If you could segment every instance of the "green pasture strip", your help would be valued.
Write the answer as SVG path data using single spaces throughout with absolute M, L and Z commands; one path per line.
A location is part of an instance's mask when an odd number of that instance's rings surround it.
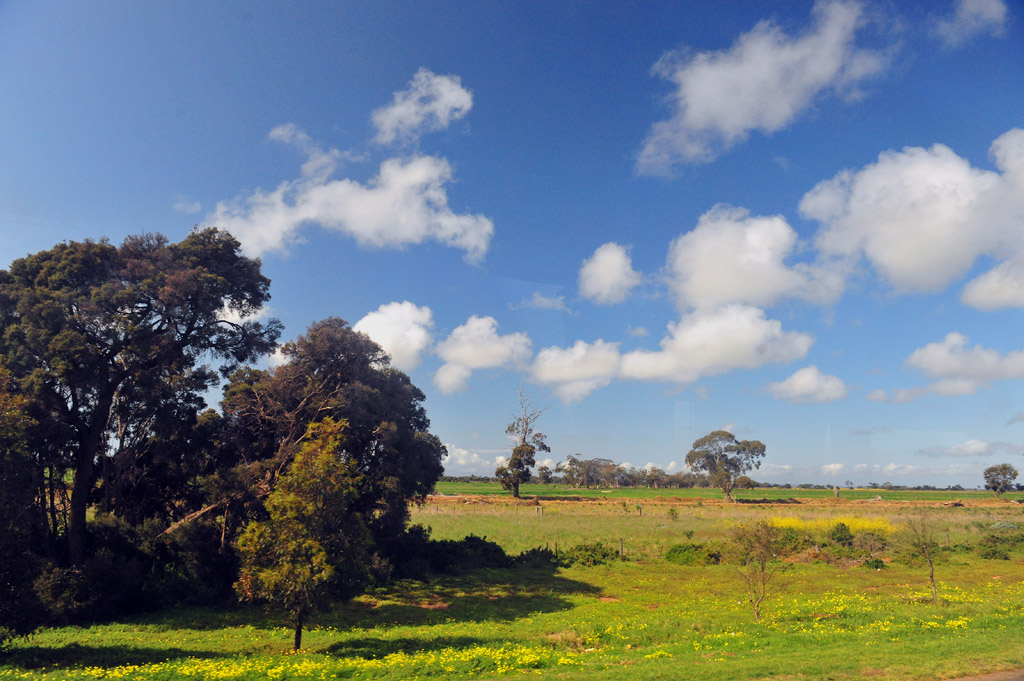
M 435 539 L 459 539 L 470 534 L 487 538 L 499 544 L 508 552 L 517 553 L 536 547 L 563 549 L 580 542 L 598 542 L 618 548 L 620 538 L 627 557 L 660 557 L 672 545 L 686 541 L 710 542 L 722 540 L 730 526 L 769 517 L 784 525 L 804 525 L 809 534 L 823 535 L 830 525 L 840 520 L 854 526 L 862 518 L 868 527 L 879 522 L 900 528 L 905 516 L 921 511 L 918 507 L 906 506 L 853 504 L 828 506 L 734 504 L 699 507 L 693 506 L 649 505 L 637 510 L 635 502 L 614 500 L 600 503 L 541 502 L 539 506 L 493 503 L 450 503 L 428 504 L 412 508 L 412 520 L 429 528 Z M 1024 510 L 1014 503 L 996 506 L 951 508 L 936 506 L 925 509 L 936 519 L 937 538 L 940 544 L 972 543 L 998 523 L 1024 526 Z
M 858 679 L 867 676 L 896 679 L 941 679 L 988 670 L 1024 667 L 1024 570 L 1019 561 L 970 561 L 943 568 L 939 606 L 921 600 L 926 583 L 923 569 L 841 570 L 823 565 L 800 565 L 779 576 L 779 593 L 766 602 L 764 622 L 755 624 L 741 594 L 737 573 L 730 566 L 693 567 L 625 562 L 600 567 L 557 570 L 485 571 L 426 584 L 409 582 L 374 592 L 319 618 L 307 637 L 307 653 L 284 654 L 292 633 L 252 610 L 223 613 L 192 609 L 115 625 L 46 630 L 14 644 L 0 667 L 0 679 L 308 679 L 341 678 L 406 679 L 420 678 L 493 679 L 537 671 L 557 679 L 678 678 L 681 670 L 701 679 L 806 678 Z
M 562 485 L 546 485 L 532 483 L 521 485 L 520 493 L 523 498 L 567 498 L 596 499 L 604 498 L 619 499 L 697 499 L 720 500 L 724 499 L 722 491 L 716 488 L 693 488 L 671 489 L 635 488 L 586 489 Z M 877 496 L 890 501 L 942 501 L 982 499 L 994 499 L 993 493 L 979 490 L 896 490 L 857 488 L 852 490 L 843 488 L 840 494 L 840 499 L 873 499 Z M 773 488 L 741 489 L 733 491 L 733 497 L 739 500 L 831 499 L 835 497 L 829 489 Z M 511 493 L 503 489 L 498 482 L 438 482 L 435 489 L 437 494 L 450 495 L 505 495 L 511 497 Z M 1024 492 L 1011 492 L 1002 497 L 1007 500 L 1024 499 Z

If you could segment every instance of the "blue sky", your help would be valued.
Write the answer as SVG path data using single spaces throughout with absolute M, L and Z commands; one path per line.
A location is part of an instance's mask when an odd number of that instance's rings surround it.
M 981 470 L 996 462 L 1024 463 L 1024 52 L 1024 5 L 996 0 L 918 3 L 835 1 L 824 2 L 648 2 L 629 10 L 616 2 L 148 3 L 0 3 L 0 264 L 65 241 L 159 231 L 177 241 L 196 224 L 232 230 L 273 281 L 271 309 L 292 338 L 314 320 L 338 315 L 377 339 L 425 392 L 433 430 L 450 448 L 449 473 L 489 473 L 510 447 L 503 433 L 521 388 L 546 410 L 540 422 L 557 461 L 574 454 L 678 471 L 694 439 L 719 427 L 768 445 L 758 478 L 775 482 L 981 484 Z

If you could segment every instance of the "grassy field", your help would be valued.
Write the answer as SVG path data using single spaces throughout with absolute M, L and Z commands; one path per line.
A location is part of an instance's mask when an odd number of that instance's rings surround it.
M 421 582 L 401 582 L 365 595 L 318 618 L 304 640 L 305 652 L 286 655 L 292 632 L 254 609 L 193 609 L 165 612 L 131 621 L 80 628 L 49 629 L 15 642 L 0 663 L 0 679 L 209 679 L 440 678 L 471 679 L 516 678 L 528 673 L 570 679 L 863 679 L 940 679 L 1024 666 L 1024 561 L 1018 548 L 1007 561 L 982 559 L 970 548 L 996 527 L 1024 526 L 1021 505 L 961 494 L 967 507 L 947 508 L 927 496 L 881 502 L 852 499 L 835 502 L 827 499 L 806 499 L 802 503 L 724 504 L 709 498 L 676 502 L 652 499 L 555 500 L 515 505 L 497 497 L 439 498 L 414 510 L 414 521 L 430 527 L 436 539 L 485 535 L 512 553 L 543 545 L 566 547 L 584 540 L 624 546 L 626 559 L 592 567 L 483 570 Z M 923 512 L 934 520 L 940 545 L 950 544 L 936 567 L 940 602 L 929 602 L 926 566 L 907 564 L 894 549 L 885 550 L 886 568 L 870 569 L 850 560 L 827 564 L 805 552 L 787 561 L 763 610 L 763 622 L 754 623 L 735 565 L 679 566 L 664 559 L 665 548 L 680 542 L 718 543 L 735 524 L 762 517 L 820 538 L 840 519 L 857 535 L 870 531 L 896 543 L 905 514 Z
M 686 500 L 690 499 L 723 500 L 723 492 L 716 488 L 655 489 L 649 488 L 614 488 L 608 489 L 590 488 L 577 488 L 564 485 L 546 485 L 531 483 L 522 485 L 519 492 L 523 498 L 536 497 L 543 499 L 570 498 L 590 499 L 594 498 Z M 943 501 L 959 499 L 966 500 L 984 500 L 994 498 L 991 492 L 976 490 L 933 490 L 895 490 L 860 488 L 851 490 L 843 488 L 841 492 L 841 499 L 873 499 L 878 496 L 887 501 Z M 736 489 L 732 495 L 739 500 L 834 499 L 833 492 L 826 489 L 776 488 Z M 436 487 L 437 495 L 494 495 L 509 496 L 509 492 L 505 490 L 497 482 L 439 482 Z M 1013 492 L 1003 496 L 1006 500 L 1024 499 L 1024 492 Z

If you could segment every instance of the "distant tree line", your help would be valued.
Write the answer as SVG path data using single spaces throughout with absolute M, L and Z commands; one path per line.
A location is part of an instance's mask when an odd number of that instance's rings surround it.
M 263 369 L 255 363 L 275 349 L 282 325 L 260 315 L 271 294 L 258 260 L 244 256 L 236 239 L 217 229 L 201 229 L 176 244 L 159 235 L 130 236 L 118 247 L 105 240 L 64 243 L 14 261 L 0 276 L 0 564 L 0 640 L 44 622 L 82 622 L 169 603 L 202 602 L 238 595 L 281 607 L 300 628 L 312 600 L 350 596 L 370 580 L 387 578 L 400 558 L 410 499 L 424 498 L 441 474 L 445 448 L 430 431 L 422 394 L 375 343 L 337 317 L 315 322 L 298 338 L 280 347 L 281 364 Z M 220 410 L 207 409 L 203 394 L 224 383 Z

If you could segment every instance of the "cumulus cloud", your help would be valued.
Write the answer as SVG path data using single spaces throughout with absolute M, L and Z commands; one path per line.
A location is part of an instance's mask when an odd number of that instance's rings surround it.
M 881 390 L 881 399 L 899 403 L 909 402 L 928 395 L 953 396 L 971 395 L 995 380 L 1024 378 L 1024 350 L 1014 351 L 1005 354 L 977 345 L 968 348 L 968 337 L 956 332 L 951 332 L 941 341 L 916 349 L 905 362 L 905 366 L 918 370 L 936 381 L 925 386 L 895 390 L 888 397 Z
M 972 438 L 962 443 L 946 447 L 939 446 L 922 449 L 915 452 L 919 455 L 933 457 L 947 457 L 962 458 L 999 456 L 1019 454 L 1024 448 L 1020 445 L 1004 442 L 993 442 Z
M 437 344 L 436 353 L 446 362 L 435 374 L 434 381 L 442 393 L 448 394 L 464 390 L 473 370 L 491 368 L 525 366 L 531 355 L 531 341 L 525 333 L 513 333 L 502 336 L 497 333 L 498 322 L 491 316 L 481 317 L 473 315 L 466 323 L 454 329 L 448 338 Z
M 595 390 L 609 384 L 618 373 L 620 361 L 620 356 L 617 343 L 606 343 L 600 339 L 593 343 L 578 341 L 568 348 L 548 347 L 538 352 L 530 370 L 531 381 L 545 385 L 554 385 L 553 390 L 562 402 L 569 403 L 581 400 Z
M 950 47 L 957 47 L 973 37 L 986 33 L 996 36 L 1002 36 L 1007 16 L 1007 8 L 1002 0 L 956 0 L 953 13 L 949 16 L 936 20 L 933 33 Z
M 454 75 L 437 75 L 425 68 L 420 68 L 409 83 L 407 89 L 394 94 L 392 104 L 374 111 L 371 119 L 378 132 L 376 139 L 377 143 L 386 144 L 396 141 L 414 142 L 422 133 L 446 129 L 452 121 L 462 119 L 472 107 L 472 94 L 461 85 L 461 79 Z
M 780 322 L 766 318 L 764 311 L 750 306 L 733 305 L 710 311 L 699 311 L 683 316 L 679 322 L 670 323 L 658 350 L 636 350 L 620 354 L 617 343 L 579 341 L 567 348 L 546 348 L 538 353 L 531 370 L 531 381 L 551 386 L 563 403 L 577 401 L 615 379 L 670 382 L 680 384 L 692 383 L 702 377 L 719 374 L 738 369 L 752 369 L 771 363 L 792 361 L 804 357 L 813 342 L 811 335 L 783 330 Z
M 790 268 L 784 261 L 793 254 L 798 242 L 797 234 L 782 216 L 750 216 L 746 209 L 720 204 L 702 215 L 694 229 L 674 240 L 670 247 L 667 262 L 670 285 L 681 308 L 713 307 L 731 303 L 746 303 L 767 307 L 783 297 L 794 297 L 821 303 L 832 303 L 838 298 L 844 288 L 844 276 L 840 265 L 798 263 Z
M 636 380 L 660 380 L 681 383 L 690 383 L 702 377 L 744 368 L 756 368 L 766 364 L 787 362 L 803 358 L 813 343 L 813 338 L 809 334 L 783 331 L 781 322 L 767 318 L 763 310 L 747 305 L 731 305 L 712 311 L 698 311 L 684 317 L 677 323 L 671 323 L 658 351 L 636 350 L 623 355 L 620 371 L 623 377 Z
M 944 145 L 937 144 L 928 149 L 915 147 L 881 153 L 877 162 L 856 171 L 844 171 L 815 187 L 801 199 L 800 213 L 823 224 L 815 243 L 824 254 L 840 257 L 866 257 L 877 272 L 901 292 L 936 292 L 967 273 L 981 254 L 1004 262 L 966 286 L 963 301 L 982 310 L 1024 304 L 1021 265 L 1024 260 L 1024 130 L 1014 128 L 998 138 L 989 150 L 1000 172 L 977 169 Z
M 646 174 L 666 174 L 679 162 L 708 162 L 755 130 L 768 134 L 784 128 L 828 89 L 840 94 L 852 92 L 864 79 L 885 69 L 887 61 L 881 54 L 856 47 L 855 32 L 862 23 L 859 2 L 835 0 L 817 2 L 812 12 L 812 27 L 804 34 L 793 39 L 768 20 L 759 23 L 750 31 L 740 36 L 729 50 L 694 54 L 685 50 L 665 53 L 653 69 L 655 74 L 673 83 L 676 88 L 672 96 L 673 117 L 655 124 L 650 130 L 637 161 L 637 171 Z
M 633 270 L 628 248 L 613 242 L 608 242 L 599 247 L 592 256 L 583 263 L 579 273 L 579 288 L 582 296 L 598 304 L 614 304 L 624 301 L 635 286 L 642 282 L 641 274 Z
M 446 444 L 447 454 L 441 460 L 447 475 L 469 475 L 473 474 L 492 475 L 495 469 L 504 462 L 504 456 L 490 457 L 481 456 L 482 453 Z
M 824 374 L 814 365 L 810 365 L 795 372 L 784 381 L 770 384 L 767 389 L 777 399 L 784 399 L 797 403 L 824 403 L 841 399 L 847 396 L 847 389 L 843 381 L 835 376 Z
M 833 463 L 831 464 L 826 464 L 821 467 L 822 474 L 832 477 L 838 475 L 844 471 L 846 467 L 844 463 Z
M 430 329 L 433 325 L 432 311 L 428 306 L 419 307 L 408 301 L 383 304 L 377 310 L 366 315 L 353 326 L 354 330 L 364 333 L 377 343 L 391 358 L 392 364 L 403 371 L 411 371 L 421 364 L 421 353 L 429 347 L 432 341 Z
M 434 240 L 465 251 L 468 262 L 479 262 L 487 251 L 493 231 L 493 221 L 481 215 L 457 214 L 449 207 L 445 185 L 452 180 L 452 168 L 445 159 L 429 156 L 415 156 L 404 159 L 388 159 L 381 164 L 378 174 L 365 184 L 349 179 L 330 179 L 343 155 L 335 150 L 324 151 L 315 146 L 304 133 L 293 126 L 280 126 L 272 131 L 270 138 L 296 145 L 307 157 L 300 178 L 284 182 L 272 191 L 257 190 L 248 196 L 217 204 L 216 209 L 205 217 L 205 222 L 228 230 L 241 241 L 247 254 L 257 256 L 272 251 L 283 251 L 300 239 L 299 232 L 302 225 L 313 224 L 351 236 L 363 247 L 392 248 Z

